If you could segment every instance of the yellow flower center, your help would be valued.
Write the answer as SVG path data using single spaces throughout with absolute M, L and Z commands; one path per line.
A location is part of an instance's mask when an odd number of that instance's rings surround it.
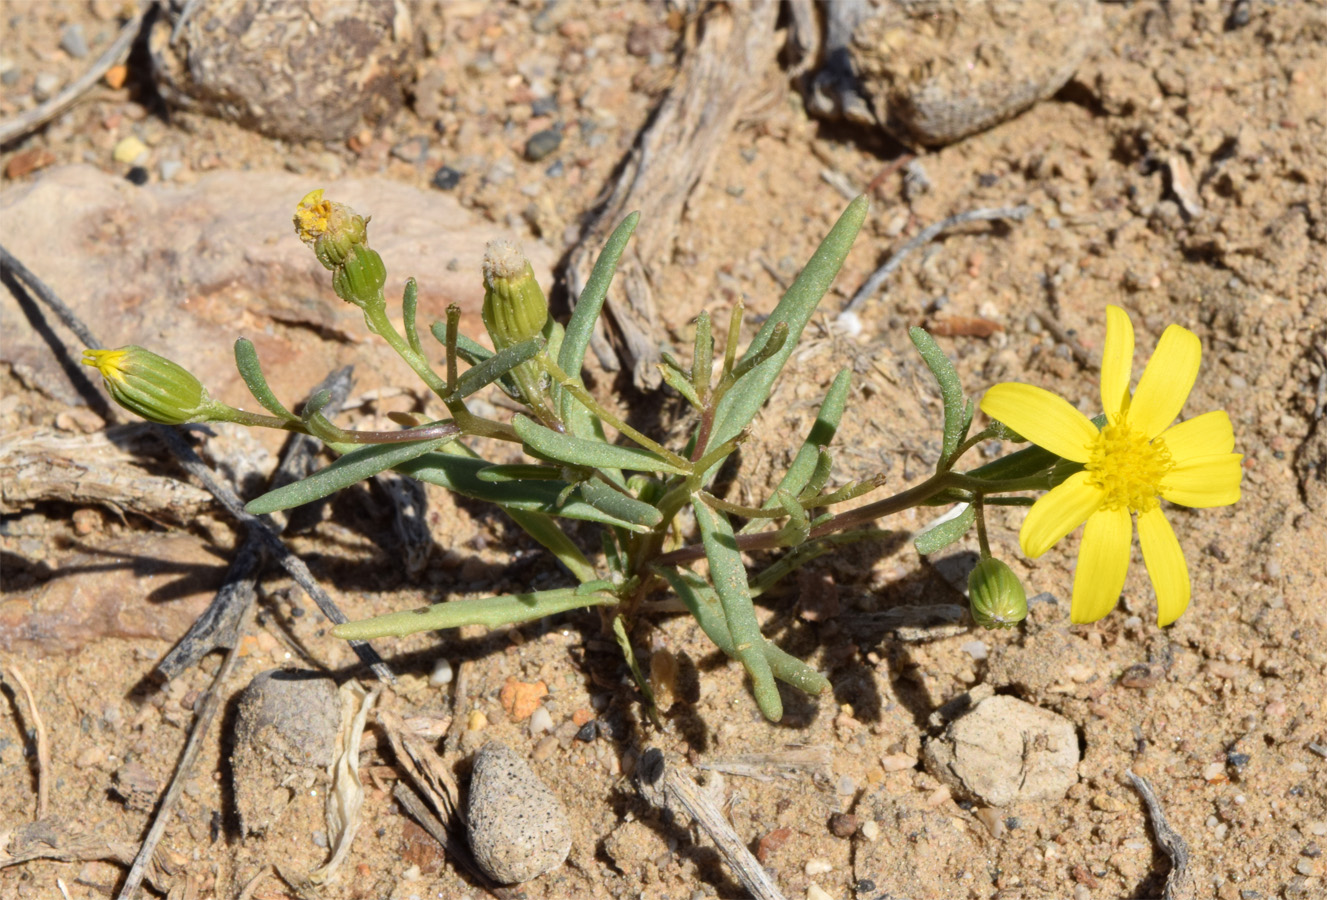
M 125 363 L 128 353 L 125 348 L 111 350 L 85 350 L 82 362 L 97 369 L 104 379 L 118 383 L 123 383 L 125 376 Z
M 1105 426 L 1092 443 L 1085 468 L 1089 475 L 1089 484 L 1101 490 L 1105 496 L 1102 508 L 1110 510 L 1125 508 L 1142 514 L 1158 507 L 1161 480 L 1173 465 L 1169 451 L 1159 438 L 1149 442 L 1144 434 L 1132 428 L 1126 418 L 1116 423 Z
M 328 230 L 333 210 L 333 203 L 323 200 L 323 189 L 310 191 L 300 202 L 295 213 L 294 220 L 297 232 L 302 241 L 310 244 Z

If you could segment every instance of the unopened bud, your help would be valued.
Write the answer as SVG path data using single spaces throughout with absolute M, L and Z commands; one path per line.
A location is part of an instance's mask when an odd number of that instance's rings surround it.
M 483 263 L 485 290 L 482 317 L 496 348 L 500 350 L 538 336 L 542 331 L 548 319 L 548 304 L 528 260 L 516 245 L 508 241 L 495 241 L 488 245 Z
M 178 364 L 138 346 L 132 345 L 113 350 L 85 350 L 82 362 L 97 369 L 102 376 L 107 390 L 118 404 L 147 420 L 164 424 L 178 424 L 207 420 L 212 404 L 206 390 L 196 377 Z
M 987 629 L 1015 627 L 1027 617 L 1027 602 L 1025 590 L 1017 576 L 1005 563 L 993 558 L 986 558 L 979 562 L 969 577 L 969 599 L 972 618 L 979 625 Z
M 338 296 L 350 303 L 362 308 L 369 304 L 381 302 L 383 288 L 386 282 L 385 265 L 377 252 L 365 246 L 351 246 L 342 264 L 334 270 L 333 287 Z

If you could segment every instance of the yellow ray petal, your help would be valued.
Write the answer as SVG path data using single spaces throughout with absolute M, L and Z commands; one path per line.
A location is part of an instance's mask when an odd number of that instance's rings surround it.
M 1129 384 L 1131 376 L 1134 347 L 1134 334 L 1128 314 L 1118 306 L 1107 305 L 1106 336 L 1101 367 L 1101 394 L 1104 411 L 1112 423 L 1117 421 L 1121 412 L 1126 409 L 1129 401 Z
M 1086 462 L 1088 458 L 1088 447 L 1098 434 L 1098 430 L 1089 419 L 1062 398 L 1042 388 L 1019 383 L 1001 383 L 990 388 L 981 401 L 980 408 L 990 417 L 1004 423 L 1032 442 L 1066 459 L 1076 462 Z
M 1194 508 L 1206 508 L 1233 504 L 1240 499 L 1240 484 L 1242 477 L 1241 454 L 1225 453 L 1212 456 L 1190 458 L 1178 464 L 1163 476 L 1160 487 L 1161 496 L 1171 502 Z
M 1130 558 L 1132 524 L 1129 510 L 1123 508 L 1115 510 L 1101 510 L 1088 517 L 1078 558 L 1071 607 L 1071 621 L 1076 624 L 1090 623 L 1102 618 L 1114 608 L 1123 587 Z
M 1020 546 L 1027 556 L 1036 559 L 1066 535 L 1075 529 L 1100 508 L 1103 495 L 1099 488 L 1089 485 L 1087 472 L 1078 472 L 1040 498 L 1029 511 L 1020 530 Z
M 1230 453 L 1234 446 L 1233 427 L 1226 411 L 1216 410 L 1179 423 L 1164 431 L 1160 436 L 1171 456 L 1172 460 L 1178 464 L 1194 458 Z
M 1158 625 L 1163 627 L 1177 620 L 1189 604 L 1191 588 L 1185 557 L 1172 528 L 1159 507 L 1138 516 L 1139 541 L 1146 566 L 1158 599 Z
M 1142 376 L 1129 408 L 1129 421 L 1150 439 L 1158 435 L 1178 416 L 1191 390 L 1197 375 L 1201 358 L 1201 344 L 1196 335 L 1181 326 L 1172 324 L 1165 330 Z

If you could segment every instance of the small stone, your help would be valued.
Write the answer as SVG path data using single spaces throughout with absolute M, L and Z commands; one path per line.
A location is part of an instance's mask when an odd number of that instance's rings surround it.
M 48 100 L 58 92 L 62 84 L 61 79 L 57 75 L 47 72 L 43 72 L 36 75 L 32 92 L 34 99 L 41 103 Z
M 568 819 L 562 803 L 535 774 L 525 760 L 500 743 L 490 742 L 482 747 L 475 759 L 467 808 L 469 842 L 477 862 L 490 877 L 506 885 L 528 881 L 561 865 L 569 853 L 572 841 Z
M 430 684 L 436 687 L 442 686 L 452 682 L 454 675 L 453 669 L 450 661 L 445 658 L 441 658 L 435 664 L 430 674 L 429 680 Z
M 487 717 L 482 710 L 475 709 L 471 711 L 467 719 L 467 730 L 474 732 L 482 731 L 488 725 L 488 721 Z
M 880 837 L 880 828 L 877 822 L 873 820 L 868 820 L 862 823 L 859 830 L 863 838 L 869 842 L 874 842 Z
M 82 24 L 74 23 L 66 26 L 62 31 L 60 42 L 60 47 L 73 58 L 82 59 L 88 55 L 89 50 Z
M 183 164 L 180 160 L 166 159 L 160 162 L 158 166 L 158 172 L 161 180 L 167 182 L 172 181 L 183 170 Z
M 12 87 L 18 83 L 22 76 L 22 70 L 16 66 L 11 65 L 4 68 L 0 75 L 0 84 L 6 87 Z
M 763 865 L 767 864 L 770 857 L 785 845 L 792 836 L 792 829 L 784 827 L 771 830 L 759 840 L 756 851 L 757 860 Z
M 440 190 L 449 191 L 457 187 L 461 178 L 461 172 L 449 166 L 442 166 L 435 173 L 431 181 L 432 185 Z
M 1202 773 L 1204 780 L 1210 783 L 1224 782 L 1228 780 L 1224 763 L 1214 762 L 1205 766 Z
M 5 177 L 14 180 L 22 178 L 55 162 L 55 156 L 49 151 L 43 148 L 31 148 L 15 154 L 5 165 Z
M 113 156 L 114 160 L 121 163 L 134 165 L 139 163 L 150 153 L 144 142 L 134 135 L 130 135 L 117 142 L 113 150 Z
M 417 164 L 424 162 L 429 148 L 428 138 L 423 136 L 416 136 L 402 141 L 392 146 L 390 153 L 393 157 L 408 163 Z
M 555 735 L 546 735 L 537 743 L 532 754 L 532 759 L 537 762 L 541 762 L 550 757 L 559 744 L 559 738 Z
M 842 813 L 836 813 L 829 818 L 829 829 L 837 838 L 849 838 L 858 830 L 859 822 L 855 815 Z
M 598 724 L 597 720 L 591 720 L 581 727 L 575 734 L 575 738 L 580 741 L 587 743 L 593 742 L 596 738 L 598 733 Z
M 541 705 L 534 712 L 530 717 L 529 729 L 532 736 L 538 736 L 553 730 L 553 723 L 551 715 L 547 709 Z
M 126 83 L 128 74 L 128 65 L 121 64 L 110 67 L 102 78 L 107 86 L 113 89 L 119 89 Z
M 1077 781 L 1078 741 L 1072 721 L 1010 696 L 996 695 L 981 701 L 973 710 L 952 722 L 941 736 L 927 742 L 923 755 L 928 771 L 962 797 L 977 800 L 991 806 L 1003 807 L 1022 802 L 1058 799 Z
M 806 900 L 833 900 L 831 895 L 817 885 L 813 884 L 808 886 L 806 894 Z
M 918 759 L 910 754 L 902 753 L 897 753 L 882 757 L 880 761 L 882 769 L 886 772 L 900 771 L 913 768 L 917 765 Z
M 992 807 L 978 807 L 973 814 L 981 821 L 993 838 L 998 839 L 1002 838 L 1006 831 L 1006 826 L 999 809 Z
M 1114 813 L 1123 811 L 1126 808 L 1124 803 L 1118 799 L 1108 794 L 1103 793 L 1095 796 L 1092 800 L 1092 805 L 1094 809 L 1105 812 Z
M 534 162 L 540 161 L 554 152 L 559 148 L 563 138 L 561 129 L 549 128 L 538 132 L 531 136 L 526 143 L 524 150 L 524 155 L 527 161 Z
M 518 680 L 513 676 L 509 676 L 499 694 L 500 703 L 514 721 L 523 721 L 531 716 L 542 700 L 548 693 L 547 685 L 542 681 L 527 683 Z
M 833 865 L 829 861 L 822 859 L 811 859 L 805 865 L 804 870 L 806 875 L 810 877 L 829 873 L 833 869 Z
M 125 178 L 131 183 L 137 186 L 143 186 L 149 181 L 150 174 L 146 168 L 140 165 L 135 165 L 126 173 Z

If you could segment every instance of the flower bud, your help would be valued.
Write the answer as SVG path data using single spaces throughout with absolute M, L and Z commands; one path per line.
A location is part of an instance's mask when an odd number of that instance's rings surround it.
M 165 424 L 177 424 L 206 420 L 212 403 L 206 390 L 196 377 L 178 364 L 140 347 L 132 345 L 113 350 L 85 350 L 82 362 L 97 369 L 102 376 L 107 390 L 119 405 L 150 421 Z
M 1027 617 L 1027 602 L 1025 590 L 1015 573 L 1004 563 L 993 558 L 986 558 L 979 562 L 969 576 L 969 599 L 972 618 L 979 625 L 988 629 L 1014 627 Z
M 548 319 L 548 306 L 547 301 L 535 277 L 531 264 L 516 245 L 508 241 L 495 241 L 488 245 L 483 262 L 483 272 L 486 291 L 482 311 L 483 320 L 496 348 L 500 350 L 533 338 L 541 333 Z
M 352 248 L 366 243 L 368 219 L 355 213 L 350 207 L 323 199 L 323 189 L 318 189 L 307 194 L 297 207 L 293 220 L 298 235 L 303 242 L 313 248 L 318 259 L 329 270 L 335 270 L 346 262 Z
M 369 304 L 381 302 L 383 288 L 386 281 L 385 267 L 380 255 L 375 251 L 365 246 L 351 246 L 344 258 L 342 264 L 334 270 L 333 287 L 338 296 L 350 303 L 362 308 Z

